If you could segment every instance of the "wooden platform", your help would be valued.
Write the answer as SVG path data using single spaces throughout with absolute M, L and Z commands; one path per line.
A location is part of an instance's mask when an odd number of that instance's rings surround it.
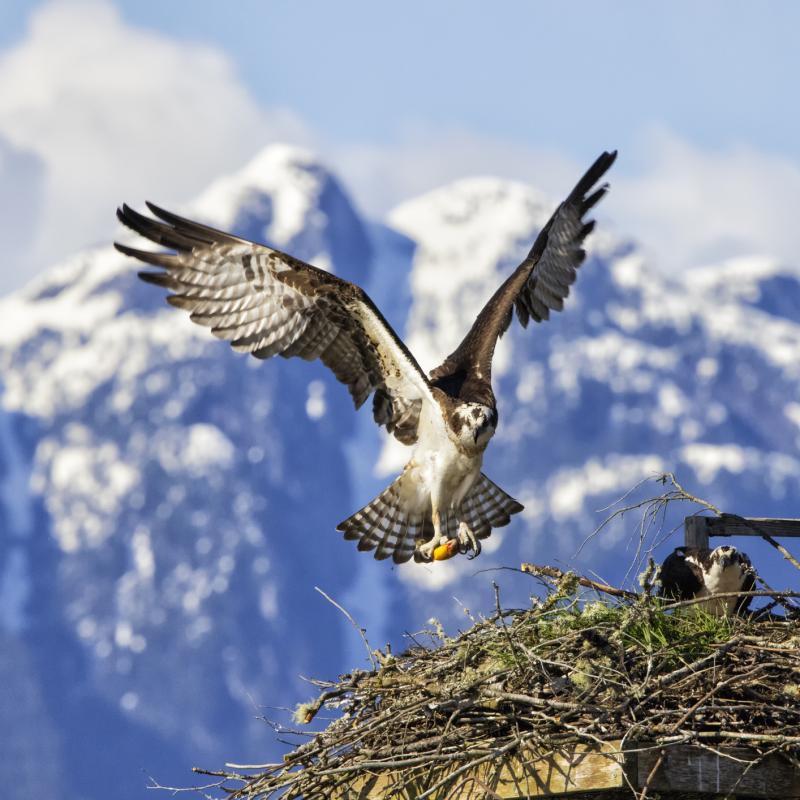
M 657 749 L 620 751 L 620 742 L 612 742 L 600 747 L 578 746 L 562 751 L 543 754 L 530 749 L 522 756 L 487 762 L 457 775 L 454 781 L 427 797 L 438 800 L 523 800 L 542 797 L 568 797 L 583 794 L 622 797 L 644 788 L 661 752 Z M 746 762 L 755 756 L 745 748 L 728 748 L 719 754 L 697 746 L 681 745 L 665 749 L 662 763 L 650 779 L 649 790 L 662 793 L 691 793 L 791 800 L 800 797 L 800 769 L 775 754 L 749 770 Z M 401 773 L 386 773 L 358 779 L 354 784 L 332 796 L 337 800 L 378 800 L 387 797 L 414 800 L 456 768 L 438 768 L 416 783 L 403 787 L 406 777 Z
M 710 537 L 751 536 L 761 536 L 765 535 L 775 538 L 790 537 L 788 538 L 800 537 L 800 519 L 748 518 L 726 513 L 716 517 L 706 516 L 689 516 L 684 519 L 686 546 L 708 548 Z

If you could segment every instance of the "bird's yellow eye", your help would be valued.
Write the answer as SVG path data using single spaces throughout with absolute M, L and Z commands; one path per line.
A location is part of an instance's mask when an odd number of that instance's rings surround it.
M 457 539 L 451 539 L 435 548 L 432 554 L 433 561 L 445 560 L 449 559 L 457 553 L 459 549 L 459 544 Z

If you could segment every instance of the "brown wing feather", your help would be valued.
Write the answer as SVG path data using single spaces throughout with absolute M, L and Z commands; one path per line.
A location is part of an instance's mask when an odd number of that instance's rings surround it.
M 123 253 L 160 268 L 162 272 L 141 272 L 141 279 L 169 290 L 168 302 L 189 312 L 193 321 L 211 329 L 212 334 L 231 343 L 232 348 L 264 359 L 276 355 L 312 360 L 319 358 L 348 388 L 357 408 L 376 390 L 375 419 L 408 444 L 415 441 L 420 408 L 431 397 L 429 384 L 418 364 L 366 294 L 359 287 L 275 249 L 240 238 L 147 204 L 158 219 L 152 219 L 124 205 L 117 213 L 119 220 L 142 236 L 177 252 L 148 252 L 121 244 L 114 245 Z
M 703 573 L 699 566 L 686 559 L 687 552 L 696 555 L 699 551 L 695 548 L 678 547 L 666 558 L 661 567 L 660 571 L 661 589 L 659 595 L 676 600 L 684 600 L 694 598 L 704 585 Z
M 537 237 L 527 257 L 499 288 L 484 307 L 467 335 L 456 350 L 438 367 L 430 373 L 431 383 L 462 399 L 494 404 L 494 397 L 491 388 L 491 363 L 497 340 L 509 328 L 514 308 L 523 327 L 532 319 L 538 322 L 547 319 L 551 310 L 561 310 L 579 267 L 585 258 L 582 242 L 594 227 L 594 221 L 584 222 L 584 216 L 605 194 L 608 185 L 593 188 L 615 161 L 616 151 L 603 153 L 587 171 L 567 197 L 559 206 Z

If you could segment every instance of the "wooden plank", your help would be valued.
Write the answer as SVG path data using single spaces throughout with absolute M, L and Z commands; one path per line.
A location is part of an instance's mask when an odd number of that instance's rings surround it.
M 563 796 L 580 792 L 614 789 L 625 786 L 624 769 L 624 754 L 619 752 L 619 743 L 607 743 L 602 749 L 588 746 L 575 746 L 544 757 L 532 750 L 527 750 L 520 756 L 501 765 L 486 784 L 500 798 L 521 798 Z
M 707 528 L 707 521 L 711 518 L 703 516 L 691 516 L 685 518 L 684 524 L 685 528 L 685 547 L 709 548 L 709 538 Z
M 754 518 L 746 518 L 730 514 L 724 514 L 718 517 L 702 516 L 694 516 L 686 517 L 684 522 L 685 530 L 685 546 L 691 547 L 709 548 L 709 537 L 750 536 L 760 536 L 762 532 L 772 537 L 780 538 L 785 537 L 800 537 L 800 519 Z
M 731 514 L 724 514 L 719 517 L 708 517 L 707 530 L 711 536 L 725 536 L 760 535 L 761 531 L 773 537 L 800 537 L 800 519 L 752 518 L 746 518 Z
M 624 771 L 625 755 L 619 751 L 619 742 L 610 742 L 601 747 L 577 745 L 544 754 L 532 748 L 526 748 L 518 755 L 483 764 L 461 774 L 452 782 L 431 796 L 431 800 L 472 800 L 489 797 L 501 800 L 524 800 L 542 797 L 567 797 L 578 792 L 615 790 L 626 786 Z M 435 784 L 454 768 L 438 769 L 409 783 L 407 772 L 386 773 L 359 778 L 346 788 L 333 795 L 336 800 L 379 800 L 388 796 L 411 800 Z
M 756 757 L 754 752 L 745 748 L 727 748 L 720 754 L 695 746 L 683 745 L 675 747 L 666 748 L 664 761 L 651 781 L 649 788 L 656 791 L 709 793 L 714 795 L 731 793 L 740 796 L 788 800 L 800 797 L 800 770 L 785 759 L 777 755 L 772 755 L 748 771 L 746 762 Z M 638 753 L 636 779 L 638 789 L 645 786 L 648 776 L 659 756 L 659 749 Z

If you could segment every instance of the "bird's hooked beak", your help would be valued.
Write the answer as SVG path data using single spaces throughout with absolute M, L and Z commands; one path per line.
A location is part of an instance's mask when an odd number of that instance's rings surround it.
M 473 434 L 474 441 L 476 445 L 480 435 L 490 426 L 496 426 L 496 415 L 492 416 L 484 416 L 483 419 L 482 424 L 474 429 Z

